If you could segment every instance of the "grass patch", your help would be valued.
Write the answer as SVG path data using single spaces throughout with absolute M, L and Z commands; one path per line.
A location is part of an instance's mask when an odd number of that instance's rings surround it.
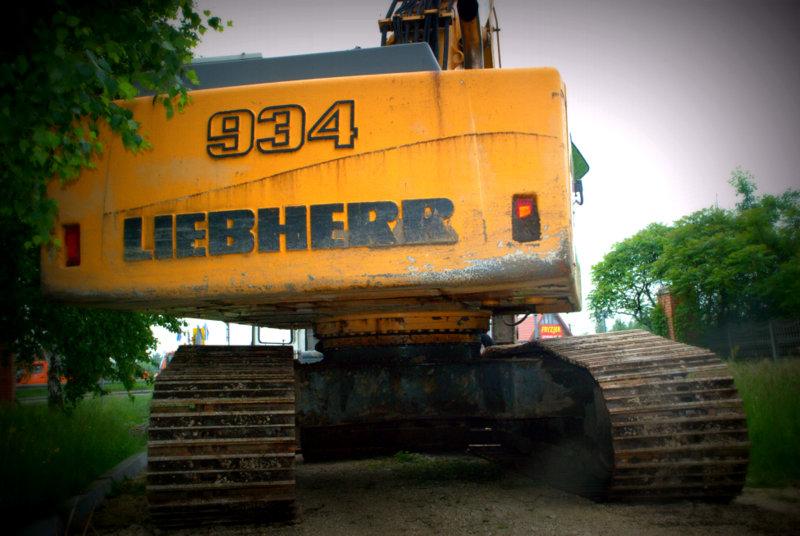
M 17 387 L 15 395 L 17 399 L 22 399 L 42 397 L 48 397 L 48 391 L 46 386 L 29 386 L 27 387 Z M 110 393 L 117 392 L 123 392 L 125 389 L 122 383 L 117 382 L 115 383 L 108 383 L 104 385 L 104 389 Z M 132 391 L 146 390 L 152 390 L 154 384 L 143 381 L 137 381 L 132 388 Z
M 150 396 L 141 396 L 132 400 L 127 397 L 92 398 L 82 401 L 72 413 L 66 414 L 52 411 L 43 405 L 20 406 L 0 408 L 0 481 L 4 482 L 0 490 L 0 513 L 14 525 L 20 525 L 54 511 L 62 501 L 83 490 L 96 478 L 127 457 L 145 448 L 146 440 L 142 425 L 147 421 Z
M 419 462 L 423 460 L 423 456 L 419 454 L 406 451 L 399 451 L 392 457 L 395 462 L 404 463 L 412 463 Z
M 393 477 L 408 481 L 424 483 L 462 481 L 467 482 L 481 482 L 499 480 L 503 475 L 502 469 L 497 465 L 482 459 L 466 456 L 433 456 L 402 451 L 389 458 L 377 462 L 384 465 L 392 473 Z
M 17 387 L 15 393 L 16 399 L 22 399 L 42 397 L 46 397 L 48 395 L 47 386 L 33 386 L 31 387 Z
M 729 362 L 737 388 L 744 403 L 750 440 L 752 444 L 747 481 L 747 485 L 762 487 L 783 486 L 800 483 L 800 359 L 788 359 L 777 361 Z
M 143 380 L 139 381 L 135 382 L 131 390 L 133 391 L 144 390 L 153 390 L 153 384 Z M 109 392 L 121 392 L 125 391 L 125 387 L 122 383 L 116 382 L 118 383 L 108 383 L 104 385 L 104 389 Z

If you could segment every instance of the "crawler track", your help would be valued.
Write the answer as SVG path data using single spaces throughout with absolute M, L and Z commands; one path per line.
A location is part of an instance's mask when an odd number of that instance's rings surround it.
M 674 342 L 639 330 L 542 341 L 540 345 L 563 360 L 588 370 L 597 382 L 607 409 L 610 422 L 613 463 L 605 497 L 612 500 L 659 501 L 674 499 L 730 500 L 740 492 L 744 483 L 748 462 L 749 445 L 743 408 L 726 365 L 708 350 Z
M 269 347 L 182 346 L 176 353 L 168 368 L 159 375 L 154 388 L 149 427 L 147 493 L 151 517 L 162 527 L 182 526 L 280 518 L 292 515 L 295 496 L 294 464 L 295 450 L 294 378 L 291 348 Z

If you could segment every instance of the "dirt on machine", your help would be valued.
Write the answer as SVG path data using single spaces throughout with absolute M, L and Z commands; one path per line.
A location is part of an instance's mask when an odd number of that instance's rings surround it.
M 313 332 L 322 361 L 299 363 L 291 347 L 183 346 L 155 382 L 148 435 L 148 498 L 153 519 L 164 527 L 291 517 L 295 499 L 294 462 L 299 448 L 307 462 L 412 450 L 466 450 L 545 477 L 560 486 L 600 500 L 731 500 L 743 488 L 749 449 L 742 405 L 725 364 L 710 352 L 637 330 L 482 348 L 481 336 L 503 319 L 515 314 L 568 312 L 580 309 L 579 275 L 573 247 L 572 218 L 576 197 L 583 201 L 576 153 L 569 138 L 565 85 L 552 68 L 500 69 L 497 15 L 492 1 L 394 0 L 379 25 L 382 47 L 304 56 L 207 61 L 194 65 L 202 85 L 191 92 L 192 104 L 169 121 L 147 96 L 128 103 L 153 149 L 133 156 L 107 131 L 103 157 L 76 182 L 49 189 L 59 208 L 58 228 L 68 247 L 42 251 L 42 281 L 48 295 L 73 303 L 129 310 L 148 310 L 278 328 L 303 328 Z

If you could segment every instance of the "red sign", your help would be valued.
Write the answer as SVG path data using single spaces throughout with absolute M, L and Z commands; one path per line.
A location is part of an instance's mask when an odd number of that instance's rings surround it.
M 563 333 L 562 328 L 560 324 L 542 324 L 539 328 L 540 339 L 560 338 L 563 337 Z
M 17 385 L 47 385 L 48 381 L 48 365 L 47 361 L 41 360 L 33 361 L 30 371 L 23 368 L 18 369 L 17 374 Z

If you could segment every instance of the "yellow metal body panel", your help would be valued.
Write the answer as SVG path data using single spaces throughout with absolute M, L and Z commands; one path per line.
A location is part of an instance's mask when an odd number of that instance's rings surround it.
M 151 309 L 279 326 L 303 325 L 323 316 L 384 310 L 483 309 L 514 311 L 570 311 L 579 308 L 578 276 L 572 248 L 572 197 L 565 97 L 560 75 L 553 69 L 482 70 L 382 75 L 278 83 L 196 91 L 187 110 L 168 121 L 150 98 L 137 99 L 131 106 L 153 148 L 136 156 L 124 150 L 119 141 L 104 134 L 107 149 L 95 168 L 64 188 L 54 184 L 48 193 L 58 201 L 60 225 L 80 224 L 81 265 L 67 267 L 63 249 L 42 252 L 43 284 L 46 293 L 65 300 L 129 309 Z M 512 239 L 512 199 L 516 194 L 534 198 L 541 231 L 537 240 L 521 242 Z M 279 236 L 279 252 L 260 233 L 271 213 L 286 223 L 287 207 L 305 207 L 306 238 Z M 438 232 L 421 234 L 410 224 L 412 214 L 438 218 Z M 355 238 L 351 226 L 384 218 L 371 231 L 391 230 L 375 243 L 376 232 Z M 230 237 L 225 230 L 238 225 L 245 227 Z M 351 204 L 381 202 L 383 213 L 374 206 Z M 294 208 L 295 227 L 304 209 Z

